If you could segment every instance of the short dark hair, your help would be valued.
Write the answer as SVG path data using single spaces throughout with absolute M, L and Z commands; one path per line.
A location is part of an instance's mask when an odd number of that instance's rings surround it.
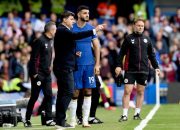
M 46 24 L 44 28 L 44 32 L 48 32 L 50 30 L 51 26 L 56 25 L 56 23 L 51 21 L 50 21 L 47 23 Z
M 84 5 L 80 5 L 77 9 L 77 13 L 81 12 L 79 11 L 86 9 L 84 10 L 89 10 L 89 7 Z
M 64 18 L 68 18 L 69 16 L 73 16 L 74 18 L 75 14 L 73 12 L 69 11 L 65 11 L 61 14 L 60 19 L 62 23 Z
M 133 23 L 134 25 L 139 21 L 143 21 L 141 22 L 145 23 L 145 20 L 141 18 L 137 18 L 139 19 L 135 19 Z

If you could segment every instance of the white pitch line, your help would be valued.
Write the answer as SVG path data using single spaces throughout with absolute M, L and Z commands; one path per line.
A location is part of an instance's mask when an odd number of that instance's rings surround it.
M 154 107 L 146 117 L 146 118 L 142 120 L 138 126 L 133 129 L 136 130 L 143 130 L 143 128 L 145 128 L 147 124 L 152 118 L 158 109 L 159 109 L 160 105 L 161 104 L 156 104 Z
M 11 127 L 12 128 L 7 128 L 7 130 L 38 130 L 47 129 L 55 129 L 55 127 L 49 127 L 45 128 L 47 127 L 35 128 L 32 127 L 28 128 L 17 128 L 19 129 L 14 128 L 14 129 Z M 5 128 L 5 130 L 6 130 L 6 129 Z

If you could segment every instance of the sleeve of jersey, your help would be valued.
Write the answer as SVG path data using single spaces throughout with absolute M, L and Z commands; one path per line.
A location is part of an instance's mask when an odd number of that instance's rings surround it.
M 155 54 L 154 49 L 151 42 L 150 42 L 148 46 L 148 57 L 151 62 L 152 65 L 154 69 L 155 69 L 159 68 L 158 63 L 156 59 L 156 55 Z
M 127 50 L 128 42 L 126 38 L 125 39 L 120 50 L 119 54 L 117 58 L 117 62 L 116 60 L 117 65 L 115 66 L 123 68 L 123 59 L 126 54 Z
M 97 35 L 98 34 L 93 34 L 92 39 L 92 40 L 98 38 Z M 95 29 L 93 26 L 92 29 Z
M 31 57 L 31 61 L 32 73 L 31 71 L 32 75 L 38 74 L 38 70 L 40 61 L 40 55 L 41 41 L 39 40 L 37 40 L 33 43 L 32 48 Z

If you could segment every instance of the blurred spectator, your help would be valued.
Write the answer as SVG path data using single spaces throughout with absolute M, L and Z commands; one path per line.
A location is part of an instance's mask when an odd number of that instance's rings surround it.
M 24 47 L 28 46 L 28 43 L 25 42 L 25 38 L 22 34 L 20 37 L 19 35 L 19 42 L 18 40 L 19 44 L 18 42 L 18 48 L 21 49 L 26 48 Z
M 24 71 L 23 76 L 23 82 L 29 82 L 30 81 L 29 78 L 28 67 L 29 69 L 28 65 L 29 61 L 28 57 L 23 56 L 21 59 L 20 63 L 23 69 L 23 73 Z
M 31 44 L 33 40 L 35 37 L 35 32 L 33 31 L 32 24 L 30 22 L 26 24 L 26 28 L 23 33 L 24 33 L 25 39 L 25 41 L 29 44 Z
M 51 13 L 50 16 L 50 21 L 52 21 L 56 23 L 57 21 L 58 23 L 57 15 L 55 13 Z
M 30 11 L 26 11 L 24 14 L 23 18 L 21 22 L 21 28 L 23 31 L 27 28 L 27 24 L 30 23 L 31 23 L 31 12 Z
M 103 80 L 104 77 L 110 77 L 108 78 L 112 77 L 111 72 L 111 71 L 108 59 L 107 57 L 103 57 L 101 60 L 101 67 L 100 74 Z
M 116 44 L 116 40 L 115 37 L 114 37 L 112 32 L 110 31 L 109 30 L 106 34 L 106 40 L 104 41 L 104 45 L 107 46 L 109 45 L 107 44 L 111 41 L 115 42 Z
M 147 19 L 147 15 L 146 11 L 147 13 L 146 8 L 146 2 L 143 0 L 136 0 L 136 2 L 133 6 L 135 17 L 136 18 L 140 18 Z
M 158 17 L 154 17 L 153 20 L 153 22 L 151 22 L 153 32 L 154 36 L 153 34 L 154 38 L 160 30 L 162 26 Z
M 11 12 L 9 12 L 7 18 L 5 18 L 3 22 L 3 27 L 5 31 L 8 27 L 9 25 L 10 27 L 12 23 L 16 23 L 15 24 L 19 29 L 20 25 L 20 24 L 18 20 L 14 18 L 14 14 Z
M 104 43 L 106 39 L 106 38 L 103 31 L 99 31 L 97 34 L 101 45 L 104 45 Z
M 8 71 L 9 73 L 8 69 L 9 63 L 5 56 L 5 53 L 0 53 L 0 78 L 5 79 L 3 80 L 8 80 L 9 78 L 9 74 Z
M 13 51 L 13 56 L 10 58 L 9 63 L 9 78 L 11 79 L 16 77 L 21 78 L 22 78 L 23 74 L 24 74 L 23 69 L 23 68 L 20 63 L 21 55 L 21 51 L 18 49 L 14 50 Z
M 167 18 L 165 16 L 162 21 L 162 24 L 163 36 L 166 41 L 168 48 L 170 45 L 169 40 L 171 39 L 169 38 L 171 33 L 172 33 L 172 28 L 169 24 L 169 22 Z
M 173 55 L 172 59 L 175 64 L 176 64 L 177 68 L 176 74 L 177 80 L 178 81 L 180 82 L 180 44 L 177 51 L 175 51 L 175 53 Z
M 122 30 L 118 30 L 116 39 L 117 41 L 117 47 L 120 48 L 121 48 L 121 46 L 124 40 L 125 34 Z M 119 49 L 118 52 L 119 54 Z
M 19 29 L 21 28 L 18 28 L 17 24 L 15 22 L 11 22 L 10 24 L 9 22 L 9 27 L 8 25 L 7 29 L 5 33 L 9 36 L 9 38 L 15 37 L 18 38 L 22 33 L 23 32 Z
M 115 16 L 117 12 L 117 8 L 116 4 L 111 3 L 111 0 L 107 0 L 106 2 L 100 2 L 97 7 L 97 10 L 100 17 L 104 19 L 110 19 L 108 20 L 113 19 L 114 19 Z
M 168 83 L 176 81 L 176 72 L 177 68 L 175 64 L 173 63 L 175 62 L 171 62 L 169 57 L 166 53 L 165 55 L 162 55 L 162 64 L 161 69 L 162 67 L 162 71 L 164 74 L 164 78 Z
M 4 42 L 4 49 L 3 53 L 4 53 L 7 60 L 9 60 L 12 55 L 11 45 L 8 43 Z
M 4 32 L 2 28 L 0 26 L 0 40 L 4 40 L 3 39 Z
M 111 41 L 109 41 L 107 49 L 108 49 L 109 53 L 108 57 L 109 63 L 110 67 L 111 66 L 110 70 L 111 68 L 111 73 L 113 77 L 114 79 L 115 77 L 115 70 L 114 72 L 115 68 L 116 61 L 118 54 L 116 48 L 117 50 L 117 42 Z
M 44 30 L 44 28 L 46 21 L 46 14 L 40 14 L 40 19 L 36 19 L 36 21 L 33 29 L 34 29 L 35 32 L 41 32 L 41 34 Z
M 117 30 L 120 30 L 124 32 L 122 33 L 126 33 L 127 31 L 127 26 L 126 28 L 127 20 L 123 17 L 119 16 L 117 20 Z
M 0 52 L 1 54 L 4 50 L 4 43 L 1 39 L 0 41 Z
M 145 23 L 145 27 L 144 32 L 145 32 L 149 33 L 146 35 L 148 36 L 152 39 L 154 40 L 153 30 L 152 29 L 151 24 L 149 20 L 146 20 Z
M 128 20 L 128 24 L 133 24 L 133 22 L 135 18 L 134 13 L 130 13 L 127 20 Z
M 156 19 L 160 22 L 162 18 L 161 9 L 161 8 L 157 6 L 157 7 L 154 8 L 154 18 L 158 18 Z M 153 18 L 153 20 L 154 20 L 154 19 Z
M 170 34 L 170 46 L 173 44 L 180 44 L 180 32 L 178 31 L 178 27 L 176 25 L 172 25 L 172 32 Z
M 156 41 L 155 45 L 157 50 L 160 54 L 167 54 L 169 51 L 169 47 L 168 49 L 167 43 L 163 36 L 162 31 L 159 31 L 156 36 Z
M 176 26 L 178 27 L 176 28 L 180 28 L 180 8 L 178 8 L 176 12 L 176 15 L 171 17 L 170 22 L 171 23 L 172 23 Z

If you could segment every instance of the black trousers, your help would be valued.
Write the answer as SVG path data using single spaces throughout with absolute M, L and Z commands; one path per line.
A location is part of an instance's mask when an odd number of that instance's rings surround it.
M 31 96 L 27 106 L 26 116 L 26 120 L 30 120 L 34 105 L 38 98 L 40 91 L 42 90 L 44 95 L 44 99 L 46 104 L 45 106 L 46 120 L 51 120 L 52 118 L 52 96 L 51 79 L 51 75 L 47 76 L 41 76 L 39 75 L 35 78 L 31 77 Z M 41 83 L 39 82 L 37 81 L 41 81 Z
M 93 88 L 92 91 L 91 107 L 90 112 L 90 117 L 95 117 L 96 115 L 96 111 L 99 103 L 100 91 L 100 85 L 99 81 L 97 77 L 95 77 L 96 81 L 96 88 Z M 76 114 L 78 118 L 82 118 L 82 106 L 84 98 L 84 96 L 82 91 L 81 89 L 78 99 L 78 104 Z
M 74 89 L 74 82 L 73 71 L 71 70 L 66 69 L 62 70 L 58 70 L 54 69 L 54 73 L 57 79 L 58 91 L 57 95 L 56 108 L 56 124 L 62 126 L 66 125 L 65 124 L 66 112 L 68 108 L 70 102 L 72 98 Z

